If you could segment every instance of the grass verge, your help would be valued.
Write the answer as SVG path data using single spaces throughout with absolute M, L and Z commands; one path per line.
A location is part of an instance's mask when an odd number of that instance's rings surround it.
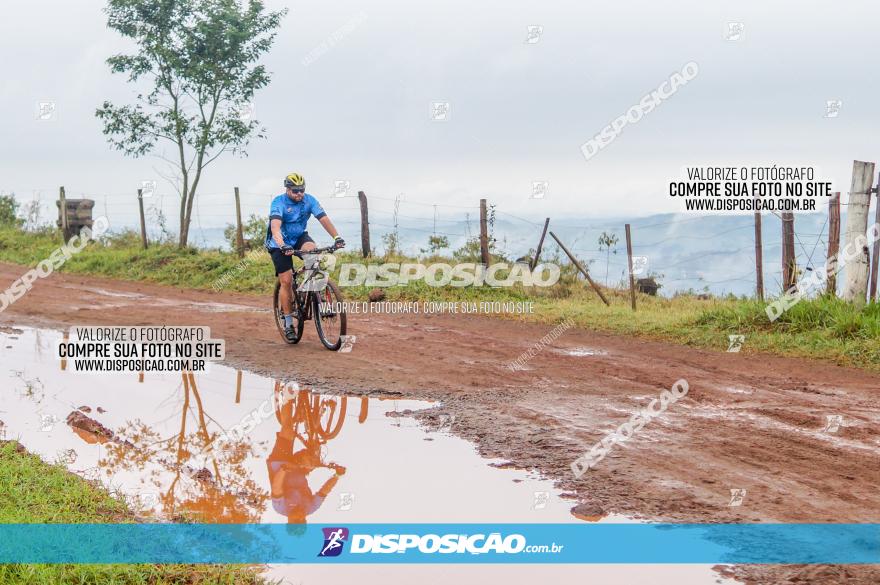
M 46 464 L 39 457 L 22 450 L 15 441 L 0 442 L 0 523 L 122 523 L 134 521 L 134 516 L 122 501 L 67 470 L 63 466 Z M 156 565 L 134 564 L 90 565 L 16 564 L 0 564 L 0 583 L 38 585 L 75 584 L 83 585 L 100 584 L 148 584 L 152 585 L 191 584 L 265 584 L 253 568 L 228 565 Z
M 559 284 L 549 287 L 431 287 L 420 281 L 384 289 L 388 301 L 528 301 L 534 303 L 534 314 L 505 316 L 512 319 L 552 324 L 570 318 L 583 328 L 726 351 L 730 335 L 745 335 L 742 351 L 824 360 L 841 365 L 880 371 L 880 305 L 873 304 L 861 310 L 832 297 L 802 301 L 771 324 L 761 303 L 752 299 L 686 294 L 669 298 L 638 295 L 638 312 L 631 312 L 628 291 L 605 289 L 612 306 L 606 307 L 566 263 Z M 274 272 L 268 255 L 261 250 L 252 251 L 243 261 L 233 253 L 156 244 L 143 251 L 137 235 L 129 232 L 89 245 L 87 249 L 69 259 L 60 270 L 70 273 L 89 274 L 191 288 L 250 293 L 270 297 L 274 283 Z M 32 266 L 49 257 L 61 242 L 56 231 L 25 233 L 13 227 L 0 228 L 0 260 Z M 343 289 L 347 300 L 366 300 L 371 287 L 354 286 Z M 365 262 L 357 253 L 338 253 L 336 272 L 345 262 Z M 411 257 L 370 258 L 368 262 L 413 262 Z M 433 256 L 420 259 L 424 262 L 474 261 Z

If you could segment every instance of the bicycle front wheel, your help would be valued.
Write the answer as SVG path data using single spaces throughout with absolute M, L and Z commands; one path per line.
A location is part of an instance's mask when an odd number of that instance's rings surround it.
M 342 344 L 342 336 L 346 335 L 347 323 L 342 296 L 337 286 L 333 281 L 328 279 L 326 287 L 322 290 L 312 293 L 314 319 L 318 335 L 325 348 L 332 351 L 338 350 Z

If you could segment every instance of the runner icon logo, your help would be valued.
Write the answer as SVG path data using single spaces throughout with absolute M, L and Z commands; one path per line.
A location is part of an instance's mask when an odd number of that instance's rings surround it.
M 318 555 L 320 557 L 336 557 L 340 555 L 343 550 L 344 544 L 348 539 L 349 535 L 349 529 L 342 527 L 338 528 L 322 528 L 324 536 L 324 543 L 322 548 Z

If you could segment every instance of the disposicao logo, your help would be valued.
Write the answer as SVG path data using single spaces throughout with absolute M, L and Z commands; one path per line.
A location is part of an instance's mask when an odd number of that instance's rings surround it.
M 564 546 L 555 543 L 538 545 L 527 545 L 525 536 L 518 534 L 503 535 L 497 532 L 485 534 L 350 534 L 348 528 L 323 528 L 324 543 L 318 557 L 337 557 L 341 555 L 345 542 L 350 542 L 349 554 L 408 554 L 412 556 L 420 554 L 467 554 L 471 555 L 494 554 L 508 554 L 513 555 L 522 553 L 541 554 L 557 554 L 562 553 Z
M 410 534 L 376 534 L 372 535 L 356 534 L 352 536 L 351 553 L 371 553 L 375 554 L 390 553 L 406 553 L 411 550 L 424 554 L 470 554 L 475 555 L 492 553 L 501 554 L 516 554 L 522 552 L 559 552 L 548 546 L 527 546 L 525 536 L 518 534 L 512 534 L 505 537 L 498 533 L 492 533 L 488 535 L 482 534 L 469 535 L 465 534 L 428 534 L 424 535 Z
M 342 527 L 337 528 L 322 528 L 324 536 L 324 543 L 322 548 L 317 557 L 337 557 L 342 553 L 345 541 L 347 541 L 349 536 L 349 529 Z

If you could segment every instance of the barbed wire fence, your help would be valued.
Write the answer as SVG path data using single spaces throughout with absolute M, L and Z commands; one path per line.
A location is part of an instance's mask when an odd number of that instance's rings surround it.
M 785 241 L 771 221 L 777 218 L 782 225 L 786 219 L 774 212 L 761 214 L 768 226 L 766 242 L 758 242 L 767 265 L 755 264 L 754 220 L 748 215 L 672 215 L 668 220 L 656 221 L 656 217 L 631 221 L 631 255 L 627 253 L 624 237 L 625 224 L 619 220 L 582 224 L 569 218 L 550 219 L 550 226 L 601 285 L 626 288 L 631 271 L 640 280 L 653 280 L 670 294 L 683 292 L 761 297 L 762 290 L 755 291 L 760 269 L 768 296 L 776 296 L 785 290 Z M 510 261 L 532 260 L 545 224 L 545 217 L 526 217 L 500 209 L 498 204 L 455 205 L 447 203 L 412 201 L 402 195 L 364 194 L 369 203 L 368 227 L 373 238 L 393 233 L 404 241 L 396 240 L 399 250 L 415 255 L 427 252 L 430 236 L 446 236 L 448 245 L 434 251 L 445 255 L 466 245 L 482 245 L 483 235 L 492 256 Z M 204 248 L 231 247 L 223 235 L 224 228 L 244 229 L 237 221 L 236 201 L 233 190 L 199 193 L 193 211 L 192 243 Z M 788 251 L 799 271 L 822 271 L 829 251 L 829 213 L 800 214 L 794 230 L 796 250 Z M 94 200 L 94 215 L 108 217 L 112 229 L 126 228 L 138 231 L 139 200 L 134 192 L 89 193 L 66 189 L 66 198 Z M 179 197 L 154 192 L 143 198 L 147 237 L 150 241 L 173 240 L 178 214 Z M 26 228 L 48 223 L 57 211 L 58 187 L 21 190 L 2 189 L 0 194 L 15 193 L 27 216 Z M 359 197 L 348 194 L 320 198 L 341 234 L 345 234 L 352 248 L 356 247 L 352 237 L 363 232 Z M 238 210 L 245 224 L 253 216 L 266 218 L 271 194 L 242 191 L 244 205 Z M 556 243 L 544 242 L 541 259 L 565 260 Z M 371 239 L 371 252 L 383 255 L 388 240 L 381 238 L 382 245 Z

